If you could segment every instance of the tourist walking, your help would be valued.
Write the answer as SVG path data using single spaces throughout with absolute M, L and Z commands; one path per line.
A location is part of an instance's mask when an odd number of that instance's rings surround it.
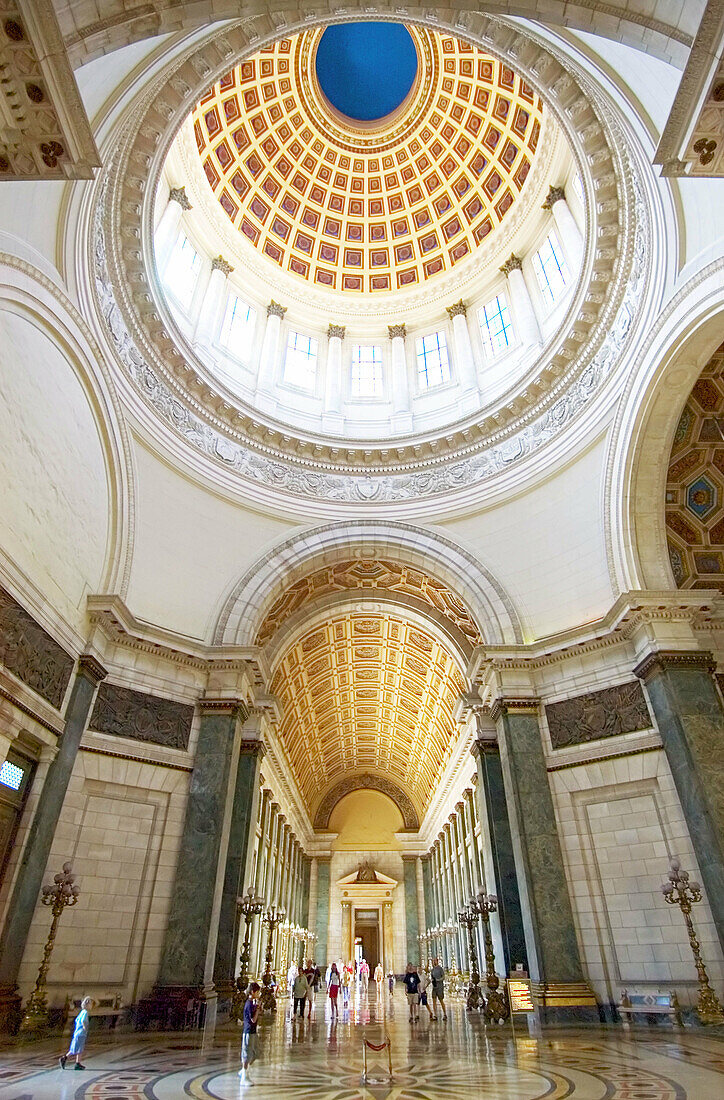
M 327 988 L 330 1001 L 332 1017 L 338 1016 L 338 997 L 341 981 L 338 969 L 336 963 L 332 963 L 330 969 L 329 978 L 327 984 Z
M 94 1002 L 91 997 L 85 997 L 81 1002 L 80 1010 L 75 1018 L 74 1031 L 68 1051 L 58 1059 L 61 1069 L 65 1069 L 66 1061 L 71 1055 L 75 1056 L 75 1070 L 84 1070 L 85 1066 L 81 1063 L 80 1058 L 85 1046 L 89 1027 L 89 1011 Z
M 443 1020 L 447 1020 L 446 1009 L 444 998 L 444 970 L 440 962 L 439 958 L 434 958 L 431 973 L 433 1010 L 436 1016 L 438 1009 L 438 1002 L 442 1010 Z
M 359 972 L 362 996 L 366 999 L 368 991 L 369 973 L 369 966 L 365 958 L 363 958 L 360 963 Z
M 377 998 L 381 998 L 383 990 L 384 972 L 381 964 L 379 961 L 374 972 L 374 978 L 376 986 L 376 992 Z
M 247 999 L 244 1005 L 243 1016 L 243 1027 L 241 1051 L 241 1057 L 242 1067 L 239 1074 L 243 1085 L 254 1085 L 249 1075 L 249 1068 L 256 1059 L 258 1042 L 257 1026 L 260 1010 L 259 998 L 260 988 L 258 982 L 252 982 L 249 987 Z
M 348 1009 L 349 1003 L 349 996 L 352 979 L 352 968 L 346 965 L 343 967 L 342 978 L 342 987 L 343 1007 Z
M 395 978 L 395 974 L 391 969 L 388 973 L 388 983 L 389 993 L 391 996 L 394 994 Z
M 409 1018 L 411 1022 L 419 1019 L 419 994 L 420 976 L 413 964 L 408 962 L 403 980 L 406 992 L 410 1014 Z
M 294 1002 L 292 1015 L 296 1016 L 298 1012 L 300 1018 L 304 1017 L 305 1006 L 309 988 L 307 975 L 304 971 L 300 971 L 294 980 L 293 987 L 293 994 Z

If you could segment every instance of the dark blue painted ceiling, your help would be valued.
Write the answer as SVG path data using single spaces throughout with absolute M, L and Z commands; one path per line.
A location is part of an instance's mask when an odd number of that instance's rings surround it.
M 399 106 L 411 89 L 417 70 L 417 53 L 409 32 L 402 23 L 364 22 L 333 25 L 325 30 L 318 45 L 316 57 L 316 74 L 323 92 L 337 110 L 355 121 L 371 121 L 384 118 Z

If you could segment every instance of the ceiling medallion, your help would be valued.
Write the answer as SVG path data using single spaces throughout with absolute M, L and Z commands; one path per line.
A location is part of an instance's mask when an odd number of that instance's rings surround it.
M 458 430 L 449 429 L 431 442 L 399 441 L 392 450 L 387 444 L 338 445 L 319 438 L 313 446 L 289 430 L 265 423 L 260 414 L 230 403 L 206 368 L 168 331 L 174 326 L 160 303 L 151 261 L 151 192 L 176 131 L 188 112 L 191 90 L 203 80 L 207 87 L 227 73 L 230 57 L 253 57 L 261 39 L 253 22 L 233 25 L 177 61 L 171 80 L 167 73 L 146 95 L 123 145 L 94 188 L 93 252 L 99 308 L 117 359 L 145 404 L 181 440 L 245 483 L 245 491 L 268 501 L 270 493 L 348 504 L 421 501 L 439 494 L 477 493 L 483 483 L 543 448 L 582 413 L 617 366 L 633 332 L 653 307 L 661 280 L 651 275 L 651 206 L 642 199 L 647 164 L 621 126 L 613 107 L 582 74 L 574 75 L 568 60 L 515 24 L 467 12 L 465 33 L 497 58 L 514 55 L 519 72 L 536 90 L 545 90 L 548 106 L 564 127 L 584 173 L 592 219 L 587 232 L 586 279 L 575 295 L 565 328 L 539 367 L 541 384 L 529 386 L 516 396 L 515 405 Z M 119 209 L 124 210 L 124 234 L 115 233 Z

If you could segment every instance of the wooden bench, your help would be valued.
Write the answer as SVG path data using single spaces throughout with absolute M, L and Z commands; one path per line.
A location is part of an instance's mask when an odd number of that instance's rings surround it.
M 667 994 L 654 993 L 648 994 L 630 994 L 624 989 L 621 994 L 621 1000 L 617 1007 L 618 1011 L 622 1016 L 625 1028 L 629 1026 L 630 1020 L 636 1014 L 666 1014 L 670 1016 L 675 1026 L 682 1027 L 681 1009 L 676 993 L 672 991 Z
M 121 1003 L 118 997 L 94 998 L 95 1003 L 90 1012 L 90 1019 L 94 1022 L 96 1027 L 114 1029 L 119 1019 L 125 1015 L 127 1010 Z M 72 1031 L 74 1018 L 80 1011 L 81 1001 L 77 999 L 72 1002 L 69 1013 Z

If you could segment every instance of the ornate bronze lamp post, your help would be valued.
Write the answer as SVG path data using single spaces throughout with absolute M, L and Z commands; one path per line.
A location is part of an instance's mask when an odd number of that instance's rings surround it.
M 284 909 L 270 906 L 263 915 L 262 920 L 268 927 L 268 934 L 265 958 L 265 969 L 262 979 L 262 989 L 260 999 L 262 1010 L 270 1009 L 272 1012 L 276 1012 L 277 1006 L 273 988 L 274 982 L 274 976 L 272 970 L 274 932 L 277 926 L 284 921 L 286 915 Z
M 479 987 L 480 979 L 476 948 L 474 943 L 473 930 L 478 924 L 478 913 L 472 901 L 458 913 L 458 923 L 467 930 L 470 965 L 470 979 L 468 987 L 466 1006 L 468 1010 L 479 1009 L 481 995 Z
M 248 968 L 249 964 L 250 942 L 251 928 L 254 916 L 261 914 L 264 908 L 264 899 L 254 896 L 253 888 L 250 886 L 246 894 L 241 897 L 237 898 L 237 908 L 245 923 L 244 939 L 240 956 L 240 971 L 235 983 L 230 1012 L 232 1019 L 240 1019 L 247 996 L 247 987 L 249 983 Z
M 692 905 L 702 900 L 702 888 L 697 882 L 689 881 L 689 873 L 681 868 L 679 860 L 672 857 L 670 862 L 669 881 L 661 885 L 661 890 L 667 903 L 679 905 L 683 914 L 699 980 L 699 987 L 697 1013 L 703 1024 L 724 1024 L 724 1013 L 716 995 L 710 985 L 707 973 L 700 952 L 700 945 L 690 916 Z
M 474 906 L 483 921 L 486 963 L 486 983 L 488 991 L 484 1013 L 486 1019 L 502 1021 L 508 1018 L 510 1013 L 507 997 L 499 988 L 500 983 L 495 968 L 495 959 L 490 928 L 490 914 L 497 911 L 498 900 L 495 895 L 485 893 L 481 887 L 478 893 Z
M 44 905 L 51 907 L 53 916 L 35 986 L 28 1001 L 23 1019 L 20 1026 L 21 1031 L 30 1032 L 39 1030 L 46 1026 L 48 1021 L 47 995 L 45 986 L 50 961 L 55 941 L 59 919 L 65 907 L 74 905 L 78 902 L 79 888 L 75 883 L 71 862 L 65 862 L 61 873 L 56 874 L 52 885 L 47 884 L 43 886 L 41 900 Z
M 449 966 L 451 983 L 451 990 L 456 993 L 458 982 L 458 973 L 456 957 L 456 946 L 457 924 L 450 918 L 444 926 L 444 930 L 450 942 L 450 964 Z

